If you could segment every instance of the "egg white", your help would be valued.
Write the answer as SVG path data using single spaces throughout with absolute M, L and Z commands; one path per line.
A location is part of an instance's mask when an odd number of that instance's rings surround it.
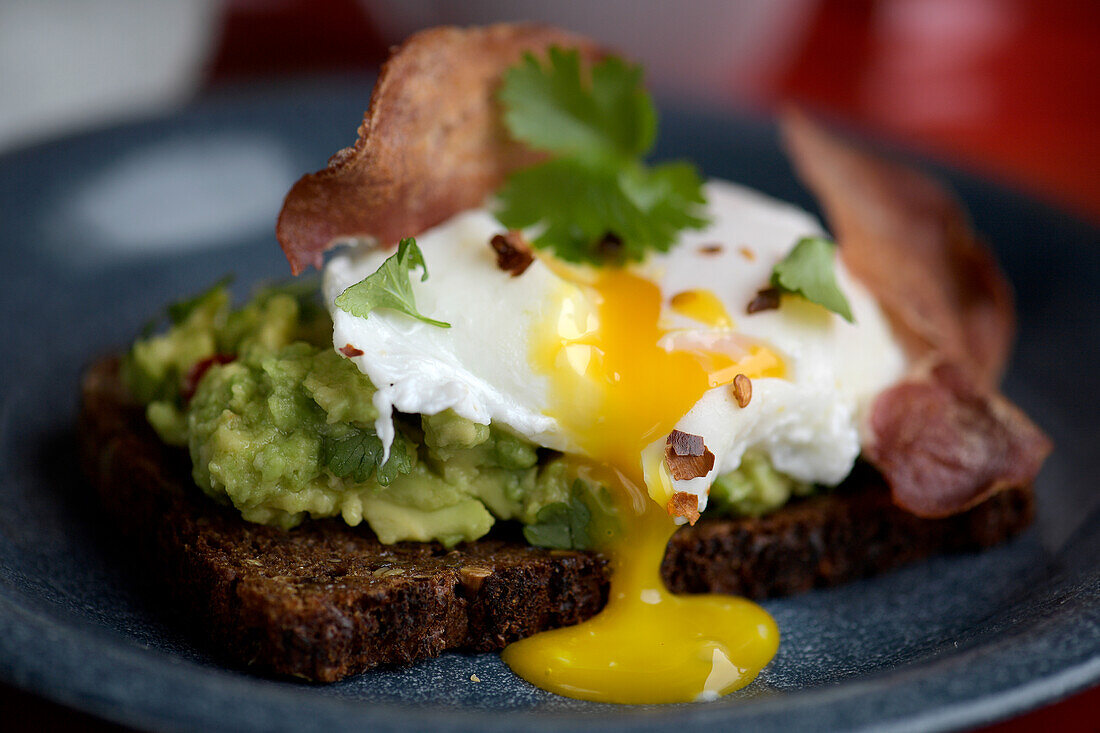
M 861 428 L 873 397 L 899 379 L 905 369 L 905 358 L 876 302 L 837 260 L 837 279 L 852 308 L 854 325 L 815 306 L 785 300 L 782 308 L 748 315 L 745 306 L 769 281 L 773 266 L 787 254 L 799 238 L 824 233 L 818 221 L 804 211 L 728 182 L 712 180 L 706 186 L 710 224 L 705 230 L 686 231 L 670 253 L 651 256 L 640 269 L 658 284 L 666 301 L 680 291 L 707 289 L 719 298 L 734 321 L 734 330 L 780 354 L 786 365 L 787 377 L 753 379 L 751 402 L 739 408 L 728 387 L 713 388 L 676 424 L 679 430 L 700 435 L 717 459 L 708 476 L 676 482 L 675 489 L 698 495 L 700 511 L 705 507 L 708 487 L 716 475 L 738 468 L 745 451 L 763 452 L 777 469 L 799 480 L 833 486 L 849 474 L 860 449 Z M 465 212 L 416 237 L 431 273 L 426 282 L 411 278 L 418 309 L 429 317 L 451 323 L 447 330 L 381 308 L 360 319 L 333 306 L 336 295 L 375 271 L 392 252 L 363 245 L 336 252 L 324 270 L 324 295 L 333 317 L 335 348 L 349 344 L 365 352 L 352 360 L 378 389 L 374 399 L 380 415 L 375 427 L 387 446 L 393 438 L 392 410 L 430 415 L 449 409 L 478 423 L 502 425 L 536 444 L 570 453 L 578 442 L 548 413 L 550 380 L 531 364 L 532 346 L 565 297 L 577 297 L 577 289 L 537 258 L 519 278 L 497 268 L 489 240 L 504 229 L 486 209 Z M 661 319 L 688 336 L 706 338 L 716 331 L 665 307 Z

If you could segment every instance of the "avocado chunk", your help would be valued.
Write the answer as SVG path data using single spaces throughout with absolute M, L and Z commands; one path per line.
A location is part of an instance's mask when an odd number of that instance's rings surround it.
M 738 517 L 742 516 L 757 517 L 770 513 L 783 506 L 793 497 L 810 495 L 815 489 L 813 485 L 798 481 L 776 470 L 765 456 L 754 453 L 745 453 L 739 466 L 736 470 L 717 476 L 711 487 L 707 514 L 713 513 Z

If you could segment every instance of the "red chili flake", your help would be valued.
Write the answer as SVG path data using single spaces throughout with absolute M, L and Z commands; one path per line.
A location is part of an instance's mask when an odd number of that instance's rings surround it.
M 755 253 L 748 246 L 742 245 L 738 251 L 746 260 L 750 261 L 755 261 Z
M 349 343 L 338 349 L 340 353 L 349 358 L 356 357 L 363 355 L 365 352 Z
M 713 454 L 705 445 L 701 436 L 690 434 L 674 429 L 667 438 L 665 450 L 665 459 L 671 475 L 675 480 L 688 480 L 706 475 L 713 468 L 715 459 Z
M 624 243 L 621 237 L 615 233 L 608 231 L 596 243 L 597 250 L 604 260 L 614 261 L 618 261 L 622 259 L 624 250 Z
M 675 492 L 665 508 L 669 515 L 683 517 L 687 519 L 689 524 L 693 526 L 700 517 L 700 513 L 698 509 L 698 498 L 693 494 L 686 492 Z
M 182 381 L 180 394 L 185 404 L 189 402 L 197 389 L 199 383 L 211 366 L 230 363 L 236 359 L 236 354 L 216 354 L 196 362 L 189 370 Z
M 513 277 L 518 277 L 528 268 L 533 261 L 533 257 L 530 247 L 519 230 L 511 230 L 504 234 L 500 234 L 493 236 L 489 243 L 496 253 L 498 268 L 511 273 Z
M 749 315 L 758 312 L 767 310 L 778 309 L 780 305 L 780 293 L 778 289 L 773 287 L 760 290 L 753 299 L 747 306 L 746 310 Z
M 721 244 L 714 243 L 700 246 L 698 250 L 700 254 L 709 255 L 717 255 L 722 253 L 724 248 Z

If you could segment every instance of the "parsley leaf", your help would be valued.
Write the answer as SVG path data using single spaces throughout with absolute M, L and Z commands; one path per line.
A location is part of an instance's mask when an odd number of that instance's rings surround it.
M 690 164 L 676 162 L 647 167 L 640 159 L 652 146 L 656 132 L 656 112 L 650 97 L 641 85 L 641 70 L 611 56 L 592 67 L 590 82 L 582 78 L 578 52 L 551 48 L 545 67 L 528 53 L 521 64 L 507 71 L 498 97 L 505 108 L 504 121 L 514 138 L 556 157 L 512 174 L 498 195 L 502 206 L 496 217 L 508 228 L 526 228 L 541 224 L 544 230 L 532 241 L 535 246 L 551 249 L 564 260 L 598 263 L 609 255 L 602 243 L 612 240 L 621 245 L 609 254 L 625 260 L 640 260 L 651 250 L 668 251 L 683 228 L 701 228 L 707 223 L 699 207 L 705 203 L 700 176 Z
M 589 532 L 589 524 L 592 518 L 591 511 L 582 497 L 584 490 L 579 480 L 574 483 L 569 502 L 554 502 L 543 507 L 536 513 L 536 523 L 525 526 L 523 532 L 525 539 L 534 546 L 558 549 L 590 549 L 593 545 Z
M 321 463 L 340 479 L 349 477 L 360 483 L 367 481 L 373 474 L 380 485 L 387 486 L 400 475 L 409 473 L 412 469 L 412 456 L 405 439 L 398 435 L 392 444 L 389 457 L 385 464 L 380 465 L 384 452 L 381 440 L 373 430 L 356 428 L 342 437 L 323 436 L 321 447 Z
M 774 267 L 771 282 L 773 286 L 785 292 L 799 295 L 836 313 L 850 322 L 854 322 L 849 303 L 837 284 L 834 271 L 834 256 L 836 245 L 831 241 L 818 237 L 805 237 L 800 239 L 788 255 Z
M 398 311 L 429 324 L 448 329 L 451 324 L 426 317 L 417 310 L 409 274 L 414 267 L 420 267 L 422 271 L 421 282 L 428 279 L 428 271 L 421 251 L 413 238 L 401 239 L 397 252 L 385 260 L 375 272 L 343 291 L 335 300 L 336 306 L 357 317 L 365 317 L 376 308 L 387 308 Z

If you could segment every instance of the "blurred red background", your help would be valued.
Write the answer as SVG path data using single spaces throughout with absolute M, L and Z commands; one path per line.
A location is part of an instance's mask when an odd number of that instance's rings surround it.
M 766 112 L 788 101 L 805 105 L 863 131 L 1033 193 L 1100 222 L 1100 3 L 1092 0 L 737 0 L 603 0 L 599 2 L 524 0 L 196 0 L 174 3 L 143 3 L 130 0 L 6 0 L 0 3 L 0 149 L 182 105 L 207 91 L 260 81 L 271 85 L 292 77 L 374 69 L 391 45 L 423 26 L 529 19 L 556 23 L 601 39 L 646 65 L 650 83 L 660 94 L 702 104 Z
M 1100 3 L 1088 1 L 970 0 L 891 0 L 887 2 L 833 0 L 819 6 L 809 35 L 771 91 L 771 100 L 792 99 L 830 111 L 873 130 L 1047 195 L 1100 220 Z
M 682 18 L 672 26 L 650 20 L 651 29 L 630 29 L 628 19 L 555 7 L 529 8 L 529 16 L 559 22 L 608 40 L 644 61 L 659 90 L 703 99 L 709 103 L 767 110 L 794 101 L 870 132 L 1032 192 L 1100 222 L 1100 3 L 1084 0 L 825 0 L 774 3 L 767 19 L 759 12 L 720 10 L 721 19 L 741 29 L 718 29 L 718 34 L 758 50 L 722 54 L 711 32 L 696 46 Z M 384 3 L 341 0 L 263 2 L 232 0 L 225 4 L 205 76 L 207 84 L 278 75 L 374 67 L 384 57 L 388 46 L 416 28 L 443 22 L 479 22 L 496 17 L 525 17 L 515 10 L 494 17 L 495 2 L 457 11 L 429 2 L 414 3 L 414 12 L 396 13 Z M 676 8 L 679 15 L 714 9 L 712 2 Z M 662 34 L 670 36 L 667 43 L 654 42 Z M 764 38 L 746 39 L 759 30 Z

